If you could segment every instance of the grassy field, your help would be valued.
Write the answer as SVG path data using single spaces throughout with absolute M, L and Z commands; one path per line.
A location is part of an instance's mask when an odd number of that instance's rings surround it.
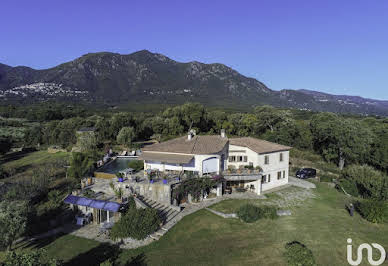
M 324 184 L 317 184 L 318 188 L 314 192 L 314 197 L 300 197 L 298 202 L 289 206 L 292 212 L 291 216 L 281 217 L 275 220 L 260 220 L 251 224 L 247 224 L 235 219 L 225 219 L 215 215 L 206 210 L 201 210 L 184 218 L 160 240 L 148 246 L 134 250 L 119 250 L 108 245 L 67 235 L 41 243 L 36 244 L 38 248 L 45 247 L 51 256 L 64 260 L 67 265 L 95 265 L 111 257 L 115 258 L 121 265 L 134 260 L 138 263 L 144 262 L 148 265 L 286 265 L 283 257 L 284 245 L 288 242 L 296 240 L 306 244 L 313 252 L 318 265 L 347 265 L 346 258 L 346 239 L 351 237 L 355 246 L 362 243 L 379 243 L 388 249 L 388 224 L 379 225 L 370 223 L 364 220 L 357 214 L 351 218 L 343 206 L 348 199 L 342 194 Z M 285 191 L 271 194 L 268 200 L 250 200 L 255 204 L 262 204 L 273 203 L 285 198 L 292 193 L 301 193 L 300 189 L 290 188 Z M 228 212 L 234 211 L 247 201 L 243 200 L 228 200 L 212 206 L 212 208 Z
M 10 178 L 4 179 L 3 181 L 11 180 L 12 179 L 16 179 L 22 176 L 26 176 L 35 168 L 48 163 L 62 161 L 66 161 L 69 159 L 70 153 L 66 152 L 50 153 L 44 150 L 40 151 L 25 153 L 18 153 L 8 154 L 0 159 L 1 166 L 8 171 L 11 172 L 13 176 Z M 65 172 L 65 168 L 62 168 L 57 171 Z M 62 164 L 65 165 L 65 163 Z

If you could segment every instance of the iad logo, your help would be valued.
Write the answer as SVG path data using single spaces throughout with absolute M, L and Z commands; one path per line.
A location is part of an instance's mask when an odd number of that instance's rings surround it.
M 348 242 L 347 249 L 347 260 L 350 265 L 359 265 L 362 261 L 362 253 L 363 249 L 367 249 L 367 258 L 369 263 L 374 266 L 377 266 L 382 264 L 386 258 L 386 252 L 384 248 L 380 245 L 375 243 L 372 243 L 371 245 L 364 243 L 359 246 L 357 250 L 357 256 L 356 260 L 353 260 L 352 249 L 352 239 L 348 237 L 347 242 Z M 379 260 L 375 261 L 372 257 L 373 252 L 372 247 L 372 246 L 377 249 L 379 250 L 381 255 Z

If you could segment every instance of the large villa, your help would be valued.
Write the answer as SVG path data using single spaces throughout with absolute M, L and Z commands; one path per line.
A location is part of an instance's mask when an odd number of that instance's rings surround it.
M 82 186 L 86 189 L 81 194 L 69 195 L 64 201 L 78 208 L 85 217 L 94 216 L 93 222 L 98 223 L 108 222 L 118 215 L 123 204 L 114 203 L 115 193 L 111 185 L 122 190 L 122 197 L 126 198 L 132 195 L 138 195 L 142 202 L 152 206 L 164 206 L 163 211 L 173 218 L 180 210 L 181 204 L 192 201 L 189 194 L 181 198 L 174 197 L 174 192 L 185 179 L 199 177 L 217 179 L 217 184 L 204 194 L 212 193 L 216 198 L 226 193 L 231 194 L 245 192 L 255 197 L 267 190 L 288 184 L 289 168 L 289 147 L 250 137 L 227 137 L 223 129 L 220 135 L 196 135 L 194 131 L 190 131 L 187 136 L 180 137 L 167 141 L 150 145 L 143 148 L 140 156 L 115 156 L 105 162 L 94 173 L 93 181 L 88 177 L 88 184 Z M 127 167 L 130 160 L 144 160 L 144 172 L 132 173 L 132 169 Z M 92 190 L 95 197 L 92 201 L 84 192 Z M 122 173 L 124 178 L 118 178 L 118 173 Z
M 145 171 L 155 170 L 170 173 L 192 173 L 201 176 L 222 174 L 226 181 L 226 186 L 249 188 L 249 189 L 259 195 L 263 191 L 287 184 L 289 172 L 289 151 L 291 147 L 281 145 L 250 137 L 228 138 L 223 129 L 220 135 L 196 135 L 194 131 L 190 131 L 187 136 L 176 138 L 165 142 L 154 144 L 144 148 L 142 156 L 139 158 L 144 160 L 144 167 Z

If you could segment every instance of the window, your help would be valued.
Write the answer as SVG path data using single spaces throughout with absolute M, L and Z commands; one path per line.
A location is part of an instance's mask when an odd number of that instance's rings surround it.
M 268 184 L 271 180 L 271 175 L 269 173 L 268 176 L 267 182 Z
M 268 165 L 269 163 L 269 155 L 265 155 L 264 160 L 264 164 Z
M 279 158 L 280 162 L 283 162 L 283 153 L 280 153 Z
M 238 156 L 238 162 L 242 162 L 243 160 L 243 156 Z
M 229 156 L 229 162 L 235 162 L 236 161 L 236 157 L 234 156 Z
M 282 173 L 280 170 L 277 174 L 277 178 L 279 181 L 282 177 Z
M 244 156 L 244 162 L 247 162 L 247 156 Z
M 287 171 L 283 171 L 283 178 L 285 178 L 286 172 Z
M 266 183 L 266 175 L 263 175 L 262 178 L 262 183 Z

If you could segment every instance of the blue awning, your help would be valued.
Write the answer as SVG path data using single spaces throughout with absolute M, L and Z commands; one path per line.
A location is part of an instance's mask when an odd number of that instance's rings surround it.
M 120 210 L 121 204 L 117 203 L 118 202 L 113 202 L 101 200 L 90 199 L 85 197 L 81 197 L 72 195 L 68 195 L 64 200 L 64 203 L 76 205 L 89 207 L 104 210 L 106 211 L 117 212 Z

